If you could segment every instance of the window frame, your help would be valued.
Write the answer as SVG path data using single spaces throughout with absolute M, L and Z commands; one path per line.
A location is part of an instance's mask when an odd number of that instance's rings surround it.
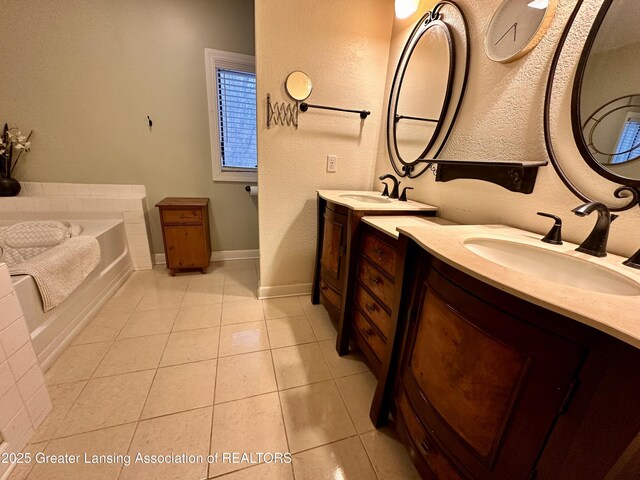
M 623 126 L 620 131 L 616 144 L 615 150 L 615 154 L 611 156 L 610 160 L 609 165 L 621 165 L 636 160 L 640 157 L 635 155 L 633 158 L 629 158 L 630 155 L 638 149 L 634 148 L 626 153 L 617 153 L 620 147 L 621 141 L 626 132 L 627 126 L 629 123 L 633 123 L 635 127 L 636 126 L 640 125 L 640 111 L 632 111 L 627 113 Z M 616 157 L 624 154 L 628 158 L 616 161 Z M 638 136 L 637 129 L 636 127 L 636 136 Z
M 233 169 L 222 169 L 219 123 L 219 109 L 216 92 L 218 83 L 216 71 L 216 67 L 225 68 L 246 72 L 255 73 L 255 56 L 213 49 L 205 48 L 205 55 L 209 126 L 213 177 L 213 181 L 224 182 L 257 182 L 257 168 L 237 170 Z M 257 124 L 256 126 L 256 137 L 257 135 Z

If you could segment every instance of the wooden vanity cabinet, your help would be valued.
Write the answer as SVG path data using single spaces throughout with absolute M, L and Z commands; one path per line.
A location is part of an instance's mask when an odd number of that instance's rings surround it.
M 347 247 L 348 213 L 348 209 L 332 204 L 323 211 L 323 234 L 321 238 L 322 242 L 320 258 L 320 283 L 319 288 L 320 302 L 324 305 L 333 321 L 337 324 L 339 323 L 344 287 L 344 281 L 346 273 Z
M 318 230 L 315 268 L 311 303 L 324 305 L 337 329 L 337 338 L 336 349 L 341 356 L 350 352 L 350 344 L 355 330 L 370 340 L 364 348 L 372 347 L 377 355 L 369 355 L 371 359 L 385 355 L 386 342 L 377 335 L 377 329 L 370 329 L 367 323 L 371 314 L 354 313 L 354 296 L 356 292 L 356 284 L 366 285 L 370 277 L 379 281 L 379 285 L 368 284 L 369 292 L 375 295 L 388 309 L 392 308 L 396 294 L 393 290 L 396 264 L 386 263 L 395 248 L 393 244 L 397 240 L 390 238 L 375 245 L 375 236 L 368 236 L 367 244 L 361 246 L 361 240 L 365 227 L 361 220 L 364 215 L 370 216 L 397 215 L 403 210 L 364 211 L 354 210 L 326 200 L 318 195 Z M 382 265 L 376 265 L 377 251 L 380 247 L 389 249 Z M 361 247 L 368 252 L 368 263 L 361 265 Z M 414 211 L 415 215 L 435 216 L 435 211 Z M 376 371 L 379 361 L 372 363 L 372 368 Z
M 388 347 L 390 338 L 395 332 L 395 324 L 392 320 L 392 311 L 396 303 L 395 298 L 397 267 L 397 239 L 387 235 L 368 225 L 364 225 L 358 256 L 354 292 L 354 297 L 349 310 L 352 321 L 352 336 L 355 343 L 367 358 L 369 365 L 376 376 L 380 378 L 383 365 L 390 353 Z
M 155 206 L 159 208 L 167 268 L 170 270 L 171 275 L 175 275 L 176 271 L 186 269 L 199 269 L 205 274 L 210 261 L 211 251 L 208 210 L 209 200 L 205 198 L 167 197 Z
M 623 438 L 599 439 L 602 459 L 581 459 L 592 462 L 591 471 L 607 469 L 638 431 L 640 419 L 631 397 L 625 400 L 620 392 L 601 386 L 608 368 L 597 367 L 598 359 L 610 356 L 596 353 L 610 343 L 600 332 L 508 294 L 469 276 L 430 255 L 405 237 L 400 236 L 407 252 L 405 286 L 398 318 L 404 318 L 404 333 L 393 391 L 392 411 L 395 425 L 422 477 L 427 479 L 478 480 L 516 480 L 576 478 L 605 478 L 585 472 L 580 476 L 554 476 L 560 471 L 571 472 L 567 452 L 594 449 L 568 430 L 585 425 L 586 417 L 575 418 L 596 405 L 610 401 L 633 408 L 616 427 Z M 611 430 L 603 419 L 612 414 L 602 409 L 591 421 L 591 428 Z M 634 370 L 619 363 L 615 374 L 628 379 L 634 378 Z M 584 412 L 567 412 L 577 396 Z M 570 426 L 557 429 L 568 421 Z

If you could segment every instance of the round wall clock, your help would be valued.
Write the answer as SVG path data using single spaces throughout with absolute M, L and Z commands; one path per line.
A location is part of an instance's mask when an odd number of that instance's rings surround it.
M 514 61 L 529 53 L 540 41 L 548 29 L 553 18 L 557 4 L 557 0 L 504 0 L 494 14 L 489 24 L 485 37 L 485 52 L 492 61 L 506 63 Z

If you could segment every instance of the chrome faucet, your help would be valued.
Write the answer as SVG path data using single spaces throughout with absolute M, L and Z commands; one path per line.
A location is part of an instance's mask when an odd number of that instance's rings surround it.
M 379 180 L 391 179 L 393 182 L 393 187 L 391 192 L 388 196 L 392 199 L 398 199 L 399 195 L 399 186 L 400 182 L 394 175 L 390 174 L 386 174 L 379 177 Z
M 590 234 L 576 250 L 577 251 L 598 257 L 603 257 L 607 255 L 606 250 L 609 232 L 611 223 L 618 216 L 611 214 L 607 206 L 599 202 L 589 202 L 571 210 L 577 215 L 583 217 L 589 215 L 594 211 L 598 211 L 598 218 L 596 224 Z

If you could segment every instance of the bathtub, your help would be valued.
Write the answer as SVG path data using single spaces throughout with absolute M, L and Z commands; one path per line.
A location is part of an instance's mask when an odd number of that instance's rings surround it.
M 101 261 L 96 268 L 72 294 L 59 305 L 48 312 L 44 313 L 39 291 L 33 278 L 28 275 L 12 276 L 14 287 L 23 310 L 34 348 L 43 370 L 47 369 L 81 329 L 94 313 L 106 302 L 134 270 L 129 254 L 123 221 L 114 219 L 94 219 L 88 220 L 74 219 L 70 222 L 78 224 L 82 227 L 81 235 L 91 235 L 97 238 L 101 251 Z

